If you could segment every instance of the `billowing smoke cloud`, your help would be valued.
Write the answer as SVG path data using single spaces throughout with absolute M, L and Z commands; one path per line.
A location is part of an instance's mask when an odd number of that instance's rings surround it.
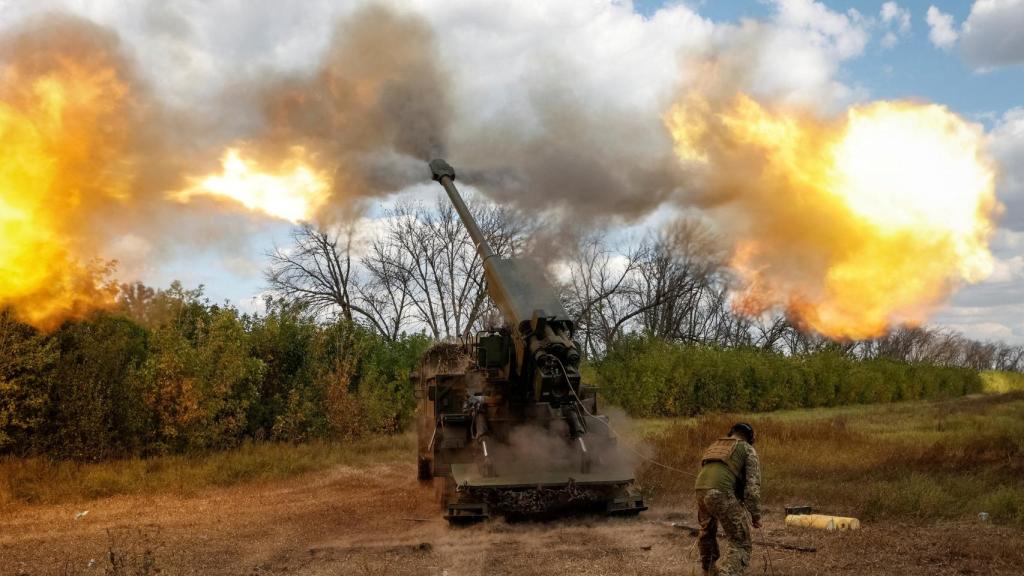
M 500 475 L 525 475 L 555 470 L 582 470 L 584 459 L 579 442 L 570 440 L 569 431 L 564 422 L 559 421 L 549 428 L 537 426 L 520 426 L 512 429 L 505 442 L 489 441 L 488 448 L 496 472 Z M 621 410 L 611 409 L 608 413 L 614 423 L 611 431 L 605 428 L 606 424 L 588 416 L 589 433 L 583 436 L 591 471 L 595 473 L 622 473 L 635 470 L 642 459 L 634 446 L 638 446 L 637 436 L 631 432 L 631 420 Z M 607 443 L 603 441 L 610 437 L 615 438 L 615 442 Z
M 424 160 L 443 153 L 451 113 L 443 75 L 436 66 L 432 32 L 420 19 L 369 6 L 340 24 L 330 49 L 315 76 L 295 79 L 278 78 L 248 86 L 251 108 L 258 111 L 250 133 L 238 134 L 229 176 L 211 180 L 197 177 L 214 169 L 222 154 L 223 136 L 212 138 L 204 134 L 223 132 L 197 115 L 171 110 L 142 82 L 115 33 L 79 18 L 60 14 L 38 17 L 0 39 L 3 83 L 0 87 L 0 128 L 6 151 L 0 162 L 0 225 L 5 241 L 0 253 L 0 305 L 13 307 L 21 318 L 45 329 L 111 303 L 114 294 L 111 260 L 127 250 L 151 259 L 165 256 L 169 246 L 217 246 L 239 236 L 217 213 L 238 210 L 236 202 L 185 204 L 209 182 L 219 186 L 209 194 L 228 192 L 254 195 L 255 199 L 227 195 L 248 208 L 294 208 L 288 196 L 323 186 L 323 194 L 307 213 L 286 212 L 296 219 L 327 218 L 352 206 L 354 199 L 404 187 L 413 180 L 413 163 L 421 181 Z M 285 174 L 262 173 L 251 168 L 263 163 Z M 231 189 L 236 176 L 242 177 L 240 189 Z M 251 165 L 237 154 L 251 155 Z
M 721 230 L 737 240 L 733 262 L 745 287 L 741 301 L 753 314 L 782 306 L 810 328 L 847 338 L 873 334 L 892 321 L 917 320 L 958 284 L 982 276 L 993 209 L 990 180 L 966 184 L 967 193 L 942 191 L 939 206 L 968 215 L 952 232 L 927 208 L 935 193 L 921 193 L 908 208 L 867 193 L 876 206 L 856 205 L 830 187 L 834 162 L 820 155 L 842 144 L 854 117 L 874 116 L 879 107 L 865 106 L 823 120 L 816 111 L 850 99 L 852 92 L 832 79 L 840 61 L 859 55 L 868 39 L 857 13 L 836 14 L 817 2 L 779 2 L 773 22 L 714 25 L 683 6 L 668 7 L 647 20 L 621 4 L 537 6 L 497 21 L 470 2 L 450 9 L 484 23 L 484 29 L 449 27 L 445 15 L 363 4 L 340 19 L 326 48 L 298 63 L 268 69 L 222 66 L 222 95 L 194 108 L 169 108 L 182 100 L 143 83 L 113 32 L 71 17 L 45 16 L 0 42 L 5 84 L 0 89 L 0 123 L 21 152 L 7 155 L 0 198 L 0 225 L 10 240 L 0 252 L 0 267 L 10 279 L 0 286 L 0 305 L 13 305 L 42 326 L 109 300 L 109 292 L 81 298 L 97 281 L 93 259 L 115 257 L 119 246 L 163 246 L 220 244 L 240 235 L 216 215 L 252 211 L 287 221 L 331 222 L 374 198 L 426 181 L 425 159 L 447 155 L 462 179 L 502 202 L 512 202 L 533 211 L 551 210 L 584 227 L 607 218 L 637 219 L 666 202 L 700 205 L 716 216 Z M 916 117 L 929 126 L 905 143 L 916 146 L 936 140 L 966 147 L 985 166 L 978 133 L 944 109 L 896 105 L 897 118 Z M 190 61 L 198 58 L 186 47 L 196 24 L 176 9 L 158 10 L 149 5 L 142 14 L 159 36 L 153 41 Z M 914 277 L 921 290 L 909 290 L 872 279 Z M 557 20 L 565 37 L 531 31 L 531 26 Z M 871 306 L 900 295 L 898 307 L 866 307 L 861 292 L 876 294 Z M 503 24 L 502 48 L 489 52 L 488 35 Z M 865 327 L 843 324 L 854 315 L 871 319 Z M 165 92 L 175 85 L 155 77 L 151 85 Z M 699 95 L 672 108 L 680 93 Z M 199 226 L 205 234 L 180 234 L 182 228 Z M 877 255 L 892 253 L 908 255 L 897 262 Z M 924 273 L 908 261 L 929 262 Z M 913 214 L 916 222 L 899 221 L 899 214 Z M 780 72 L 779 61 L 798 63 Z M 874 264 L 850 268 L 849 261 Z
M 210 163 L 190 178 L 193 185 L 175 198 L 188 202 L 198 196 L 212 196 L 294 222 L 302 220 L 329 221 L 358 208 L 362 199 L 399 190 L 424 180 L 426 160 L 445 154 L 452 113 L 446 73 L 440 68 L 434 31 L 419 17 L 370 4 L 339 21 L 330 44 L 312 73 L 290 75 L 283 73 L 231 88 L 234 123 L 247 128 L 228 141 L 221 174 L 203 179 L 202 175 L 215 167 Z
M 461 80 L 443 68 L 435 31 L 421 17 L 370 4 L 341 21 L 319 68 L 311 78 L 275 80 L 258 91 L 262 130 L 241 148 L 259 158 L 282 158 L 293 146 L 301 146 L 327 166 L 332 176 L 333 199 L 327 210 L 352 207 L 352 200 L 397 190 L 425 180 L 424 159 L 449 155 L 463 181 L 483 186 L 494 199 L 536 209 L 565 208 L 582 217 L 643 215 L 670 197 L 678 185 L 678 164 L 670 154 L 670 141 L 656 114 L 637 114 L 635 110 L 593 103 L 575 93 L 572 84 L 551 72 L 537 72 L 525 81 L 537 88 L 530 90 L 525 112 L 512 107 L 486 117 L 468 108 L 457 118 L 450 89 Z M 538 70 L 559 69 L 556 57 Z M 450 136 L 456 123 L 460 125 L 457 140 Z
M 265 117 L 265 133 L 256 137 L 255 143 L 265 154 L 280 155 L 280 148 L 298 145 L 309 147 L 331 163 L 336 163 L 335 194 L 340 201 L 385 190 L 396 190 L 411 183 L 398 176 L 408 172 L 390 169 L 389 162 L 403 155 L 418 163 L 417 182 L 423 179 L 425 161 L 445 154 L 452 109 L 447 89 L 448 80 L 440 67 L 434 32 L 420 17 L 403 15 L 380 6 L 369 5 L 340 23 L 320 68 L 313 78 L 274 82 L 263 90 L 261 106 Z
M 479 113 L 464 108 L 451 147 L 455 167 L 464 166 L 463 176 L 503 202 L 517 202 L 532 209 L 559 208 L 586 226 L 609 216 L 636 219 L 666 202 L 688 203 L 695 186 L 671 152 L 672 142 L 660 119 L 678 92 L 700 82 L 710 60 L 718 71 L 716 84 L 700 87 L 724 94 L 745 90 L 773 101 L 831 108 L 851 97 L 852 90 L 832 79 L 841 61 L 859 55 L 868 38 L 857 17 L 833 12 L 815 2 L 779 2 L 775 20 L 762 22 L 747 20 L 738 25 L 712 25 L 680 5 L 658 13 L 649 22 L 622 24 L 622 30 L 639 29 L 640 38 L 631 38 L 626 31 L 605 31 L 598 23 L 579 26 L 604 31 L 620 52 L 595 50 L 583 35 L 568 31 L 549 43 L 543 37 L 524 49 L 536 59 L 523 72 L 509 71 L 526 90 L 498 112 Z M 595 20 L 614 17 L 626 22 L 635 14 L 593 14 Z M 658 52 L 658 47 L 672 46 L 670 59 Z M 499 68 L 494 81 L 502 83 L 504 70 Z M 569 46 L 568 52 L 557 49 L 556 42 Z M 578 59 L 591 63 L 581 71 Z M 526 17 L 510 16 L 514 20 L 531 21 Z M 590 69 L 604 71 L 594 78 Z
M 463 174 L 465 179 L 484 188 L 497 200 L 535 209 L 563 209 L 577 220 L 590 221 L 597 217 L 618 216 L 633 218 L 646 214 L 673 196 L 681 181 L 678 162 L 671 155 L 669 141 L 656 116 L 638 115 L 629 111 L 598 107 L 575 96 L 569 90 L 555 87 L 534 96 L 531 103 L 537 116 L 535 125 L 523 126 L 514 118 L 495 119 L 453 146 L 453 156 L 470 169 Z

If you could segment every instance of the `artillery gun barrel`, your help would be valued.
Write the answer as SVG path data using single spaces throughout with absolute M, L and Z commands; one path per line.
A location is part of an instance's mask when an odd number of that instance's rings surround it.
M 429 162 L 433 178 L 442 185 L 450 199 L 472 239 L 485 267 L 489 266 L 487 261 L 495 255 L 454 184 L 455 172 L 452 166 L 442 159 L 436 159 Z
M 555 292 L 544 277 L 542 266 L 516 258 L 508 259 L 497 257 L 463 200 L 454 184 L 455 170 L 445 160 L 436 159 L 429 162 L 432 177 L 443 186 L 475 245 L 482 262 L 487 280 L 487 290 L 492 299 L 504 316 L 508 325 L 524 333 L 531 332 L 541 326 L 528 326 L 532 318 L 537 317 L 549 319 L 563 324 L 567 333 L 571 333 L 572 324 Z M 571 340 L 565 343 L 571 347 Z
M 578 362 L 578 354 L 571 339 L 572 322 L 566 313 L 554 290 L 544 276 L 542 265 L 526 259 L 497 257 L 463 200 L 454 184 L 455 170 L 443 159 L 436 159 L 428 162 L 433 178 L 443 186 L 475 245 L 478 254 L 482 262 L 486 279 L 486 289 L 491 298 L 504 317 L 508 326 L 516 333 L 516 360 L 521 364 L 526 358 L 528 339 L 531 355 L 539 358 L 553 345 L 561 350 L 572 350 L 561 359 L 574 368 Z M 558 372 L 553 378 L 561 378 Z

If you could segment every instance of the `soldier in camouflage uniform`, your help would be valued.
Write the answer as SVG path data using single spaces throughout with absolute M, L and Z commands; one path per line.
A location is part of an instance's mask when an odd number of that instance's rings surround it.
M 719 439 L 705 451 L 695 486 L 699 522 L 700 526 L 699 547 L 704 575 L 740 576 L 749 564 L 752 548 L 751 529 L 747 519 L 748 513 L 754 528 L 760 528 L 760 468 L 757 454 L 753 447 L 755 438 L 753 428 L 747 423 L 737 423 L 731 428 L 727 437 Z M 720 556 L 717 540 L 717 530 L 720 525 L 729 545 L 728 553 L 721 567 L 716 569 L 715 565 Z

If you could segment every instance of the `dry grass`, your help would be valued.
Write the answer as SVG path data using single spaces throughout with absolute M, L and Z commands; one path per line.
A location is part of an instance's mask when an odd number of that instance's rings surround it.
M 714 415 L 691 419 L 632 421 L 631 436 L 643 437 L 656 460 L 685 471 L 695 471 L 701 449 L 738 419 L 750 420 L 758 430 L 758 447 L 764 467 L 764 493 L 769 510 L 779 513 L 785 504 L 810 504 L 823 511 L 857 516 L 867 520 L 967 519 L 985 510 L 996 521 L 1024 525 L 1024 391 L 939 401 L 785 411 L 764 415 Z M 41 459 L 0 459 L 0 510 L 28 504 L 71 503 L 120 494 L 195 493 L 205 487 L 264 482 L 341 465 L 363 468 L 378 463 L 412 462 L 415 437 L 408 435 L 374 437 L 348 443 L 250 444 L 231 451 L 192 456 L 174 456 L 87 464 Z M 639 475 L 651 503 L 671 506 L 691 499 L 692 477 L 645 464 Z
M 376 462 L 407 459 L 414 448 L 414 436 L 408 434 L 395 436 L 380 436 L 343 443 L 318 443 L 296 444 L 272 443 L 246 444 L 235 450 L 191 456 L 180 455 L 141 459 L 115 460 L 97 463 L 80 463 L 39 458 L 24 459 L 10 458 L 0 459 L 0 510 L 24 504 L 47 504 L 83 501 L 112 495 L 169 492 L 189 494 L 208 486 L 226 486 L 246 482 L 262 482 L 329 468 L 341 464 L 364 467 Z
M 967 518 L 985 510 L 997 521 L 1024 524 L 1024 392 L 929 402 L 918 402 L 880 406 L 787 412 L 766 416 L 742 416 L 758 429 L 758 447 L 764 470 L 764 495 L 769 506 L 778 512 L 785 504 L 810 504 L 823 511 L 872 519 L 897 518 L 902 519 Z M 647 428 L 655 459 L 677 468 L 695 471 L 701 448 L 726 431 L 739 415 L 716 415 L 672 423 L 660 422 Z M 653 500 L 672 501 L 691 497 L 692 478 L 647 465 L 641 477 Z

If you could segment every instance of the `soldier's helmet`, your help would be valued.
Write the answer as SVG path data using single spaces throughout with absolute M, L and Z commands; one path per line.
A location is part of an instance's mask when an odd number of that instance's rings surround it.
M 752 445 L 755 443 L 755 434 L 754 430 L 750 424 L 742 422 L 740 422 L 733 425 L 729 432 L 730 435 L 737 433 L 741 434 L 746 438 L 748 443 Z

